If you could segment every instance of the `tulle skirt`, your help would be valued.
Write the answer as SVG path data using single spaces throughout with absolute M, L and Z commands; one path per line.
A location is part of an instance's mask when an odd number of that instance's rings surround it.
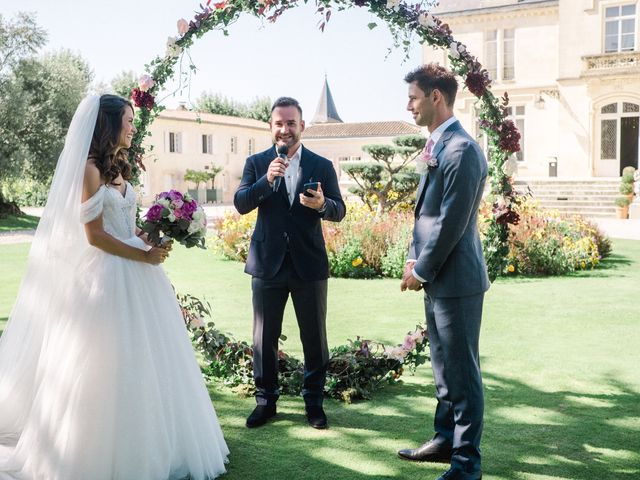
M 211 479 L 223 473 L 229 452 L 201 374 L 171 285 L 162 268 L 126 259 L 89 247 L 76 266 L 72 281 L 62 278 L 48 286 L 56 293 L 50 298 L 42 292 L 47 286 L 37 279 L 25 278 L 9 323 L 0 343 L 0 357 L 6 377 L 0 384 L 0 479 L 49 480 L 146 480 Z M 141 240 L 134 238 L 126 242 L 143 249 Z M 30 314 L 34 316 L 29 322 L 24 319 Z

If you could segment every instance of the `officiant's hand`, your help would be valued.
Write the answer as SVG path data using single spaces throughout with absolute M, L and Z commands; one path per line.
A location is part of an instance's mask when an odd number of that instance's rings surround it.
M 286 170 L 287 166 L 287 162 L 283 159 L 277 156 L 270 164 L 267 171 L 267 179 L 271 186 L 274 182 L 276 177 L 284 177 Z
M 318 190 L 307 189 L 307 193 L 311 195 L 310 197 L 305 195 L 304 193 L 299 194 L 299 197 L 301 205 L 317 210 L 321 210 L 325 203 L 325 197 L 324 197 L 320 182 L 318 182 Z

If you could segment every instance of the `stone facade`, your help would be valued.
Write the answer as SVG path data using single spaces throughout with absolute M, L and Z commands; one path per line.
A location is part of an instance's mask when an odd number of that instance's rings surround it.
M 442 4 L 433 12 L 450 25 L 456 39 L 465 44 L 491 72 L 494 80 L 492 90 L 498 97 L 508 90 L 513 118 L 523 132 L 522 153 L 518 157 L 518 176 L 522 178 L 557 176 L 567 178 L 618 177 L 623 167 L 629 165 L 638 167 L 640 104 L 640 1 L 631 0 L 454 0 Z M 481 133 L 476 123 L 475 99 L 467 90 L 461 90 L 456 101 L 456 113 L 466 128 L 482 142 Z M 424 46 L 424 61 L 447 64 L 446 52 Z

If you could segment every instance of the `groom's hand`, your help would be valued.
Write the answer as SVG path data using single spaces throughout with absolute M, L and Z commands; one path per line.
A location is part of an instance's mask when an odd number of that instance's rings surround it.
M 419 280 L 414 277 L 412 273 L 413 268 L 416 262 L 411 260 L 406 262 L 401 283 L 401 291 L 409 290 L 418 291 L 422 289 L 422 285 Z

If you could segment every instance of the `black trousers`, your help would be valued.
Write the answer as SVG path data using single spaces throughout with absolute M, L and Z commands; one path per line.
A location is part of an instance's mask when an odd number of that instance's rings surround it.
M 279 396 L 278 373 L 278 341 L 281 334 L 283 316 L 286 303 L 290 293 L 292 298 L 304 353 L 304 374 L 302 394 L 306 405 L 322 405 L 324 388 L 329 355 L 326 333 L 327 280 L 313 281 L 304 281 L 297 274 L 288 253 L 279 272 L 271 279 L 252 278 L 254 324 L 253 322 L 254 376 L 256 388 L 256 402 L 260 405 L 275 404 Z

